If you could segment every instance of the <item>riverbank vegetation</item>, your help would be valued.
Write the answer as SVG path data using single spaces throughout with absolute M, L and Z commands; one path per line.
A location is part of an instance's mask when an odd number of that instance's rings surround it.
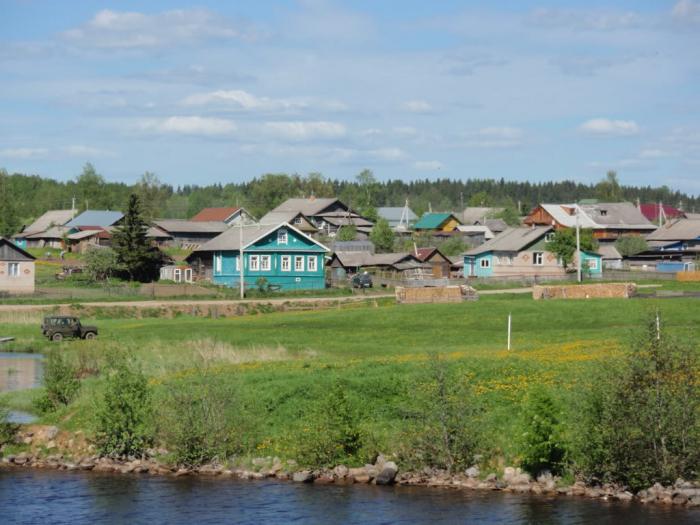
M 41 417 L 68 430 L 83 430 L 106 454 L 135 454 L 143 447 L 167 448 L 169 460 L 187 466 L 218 460 L 276 456 L 314 467 L 371 462 L 379 453 L 394 454 L 404 468 L 429 466 L 457 472 L 477 463 L 483 473 L 501 470 L 504 465 L 519 465 L 536 475 L 543 471 L 599 482 L 618 482 L 637 489 L 654 481 L 669 482 L 679 476 L 698 478 L 699 399 L 696 299 L 653 300 L 533 301 L 527 297 L 504 295 L 456 305 L 363 305 L 351 309 L 263 314 L 236 318 L 100 319 L 100 338 L 94 341 L 68 341 L 57 345 L 43 340 L 32 323 L 13 323 L 13 350 L 63 354 L 81 382 L 74 399 Z M 139 435 L 135 444 L 105 448 L 109 434 L 122 435 Z M 115 390 L 113 381 L 127 371 L 143 379 L 124 390 Z M 505 350 L 506 317 L 511 312 L 514 320 L 513 351 Z M 142 416 L 137 425 L 106 415 L 138 411 Z M 656 309 L 662 319 L 656 332 Z

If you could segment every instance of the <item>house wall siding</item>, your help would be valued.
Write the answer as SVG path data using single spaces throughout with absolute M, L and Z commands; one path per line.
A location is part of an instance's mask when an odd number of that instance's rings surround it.
M 35 261 L 12 261 L 2 260 L 0 263 L 0 293 L 17 294 L 30 294 L 35 292 Z M 10 263 L 19 264 L 19 276 L 10 276 L 9 271 Z

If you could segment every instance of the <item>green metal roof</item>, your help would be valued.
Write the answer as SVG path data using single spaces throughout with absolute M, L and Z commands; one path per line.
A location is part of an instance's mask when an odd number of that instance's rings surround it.
M 426 213 L 418 220 L 414 226 L 415 229 L 436 229 L 440 227 L 443 223 L 453 216 L 451 213 Z

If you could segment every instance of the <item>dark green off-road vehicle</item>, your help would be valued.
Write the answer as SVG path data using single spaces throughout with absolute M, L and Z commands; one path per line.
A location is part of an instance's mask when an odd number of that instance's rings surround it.
M 83 325 L 77 317 L 69 316 L 46 316 L 41 326 L 42 334 L 49 339 L 53 341 L 61 341 L 65 338 L 79 338 L 89 340 L 93 339 L 98 335 L 98 330 L 96 326 Z

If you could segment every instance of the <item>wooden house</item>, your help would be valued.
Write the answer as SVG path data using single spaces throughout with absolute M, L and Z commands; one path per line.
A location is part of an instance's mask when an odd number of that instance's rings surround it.
M 463 223 L 452 213 L 426 213 L 414 224 L 414 230 L 419 231 L 442 232 L 448 232 L 446 233 L 457 231 L 459 226 Z
M 445 278 L 450 276 L 450 269 L 452 265 L 452 261 L 447 257 L 436 247 L 415 248 L 414 254 L 419 261 L 430 265 L 433 277 L 438 278 Z
M 153 241 L 162 246 L 172 246 L 187 249 L 195 249 L 199 247 L 203 244 L 213 239 L 230 228 L 229 225 L 221 221 L 195 221 L 179 219 L 160 219 L 153 221 L 153 226 L 147 234 Z M 162 233 L 168 234 L 169 238 L 163 238 Z
M 242 207 L 211 207 L 204 208 L 189 220 L 196 222 L 223 222 L 230 226 L 237 225 L 242 221 L 244 225 L 256 223 L 256 219 Z
M 340 228 L 351 225 L 355 227 L 360 238 L 367 238 L 374 224 L 353 210 L 336 198 L 321 198 L 312 197 L 308 198 L 290 198 L 272 210 L 272 212 L 300 213 L 310 220 L 320 233 L 331 236 L 335 235 Z
M 30 294 L 35 292 L 35 257 L 6 238 L 0 236 L 0 295 L 9 294 Z
M 464 255 L 464 277 L 513 277 L 517 276 L 528 277 L 553 277 L 562 276 L 567 272 L 557 255 L 547 250 L 547 244 L 551 240 L 554 230 L 551 226 L 535 226 L 531 227 L 510 228 L 490 241 L 468 251 Z M 586 273 L 595 276 L 600 276 L 602 272 L 602 257 L 596 253 L 582 252 L 582 267 L 586 269 Z
M 299 230 L 310 235 L 318 232 L 319 230 L 309 218 L 301 212 L 289 211 L 290 212 L 280 211 L 270 211 L 259 220 L 260 224 L 277 225 L 284 222 L 292 225 Z
M 211 259 L 211 279 L 213 283 L 233 287 L 240 286 L 241 266 L 241 250 L 243 254 L 243 277 L 246 288 L 253 288 L 261 277 L 271 285 L 280 289 L 325 289 L 324 264 L 328 248 L 288 223 L 276 225 L 264 225 L 260 224 L 231 228 L 195 250 L 188 258 L 188 262 L 194 263 L 203 259 Z

